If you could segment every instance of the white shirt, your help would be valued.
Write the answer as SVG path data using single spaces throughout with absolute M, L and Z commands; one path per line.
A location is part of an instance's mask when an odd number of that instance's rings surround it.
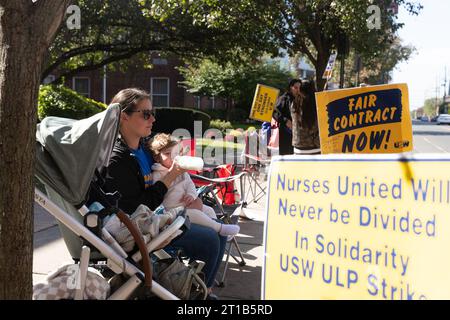
M 189 195 L 196 199 L 197 197 L 197 191 L 195 186 L 193 182 L 188 173 L 184 173 L 177 177 L 168 189 L 163 201 L 163 206 L 168 209 L 174 208 L 180 206 L 185 206 L 185 204 L 182 200 L 185 195 Z M 158 163 L 154 163 L 152 166 L 152 175 L 153 183 L 162 179 L 168 172 L 167 168 Z

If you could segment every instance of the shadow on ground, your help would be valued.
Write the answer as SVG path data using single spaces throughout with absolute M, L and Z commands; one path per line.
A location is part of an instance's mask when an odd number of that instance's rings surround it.
M 264 223 L 260 221 L 242 220 L 240 223 L 241 229 L 240 233 L 236 238 L 247 265 L 241 266 L 230 256 L 229 262 L 224 283 L 224 287 L 218 287 L 214 288 L 214 292 L 223 300 L 234 299 L 238 300 L 242 299 L 259 300 L 261 295 L 261 279 L 263 258 L 264 254 L 263 245 L 263 231 Z M 232 254 L 240 261 L 236 247 L 232 246 Z M 225 263 L 223 263 L 217 277 L 219 281 L 222 276 Z M 226 259 L 226 254 L 224 258 Z

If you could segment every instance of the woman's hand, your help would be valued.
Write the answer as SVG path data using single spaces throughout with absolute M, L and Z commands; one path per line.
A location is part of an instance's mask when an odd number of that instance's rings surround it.
M 289 129 L 292 129 L 292 121 L 291 120 L 287 120 L 286 125 Z

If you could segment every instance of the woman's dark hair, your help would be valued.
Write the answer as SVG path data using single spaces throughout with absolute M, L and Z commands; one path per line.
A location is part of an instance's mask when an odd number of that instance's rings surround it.
M 122 111 L 127 113 L 133 111 L 138 103 L 143 100 L 146 99 L 150 100 L 150 95 L 144 90 L 137 88 L 129 88 L 121 90 L 117 93 L 111 101 L 111 104 L 115 103 L 119 103 Z
M 294 79 L 290 80 L 290 81 L 287 88 L 287 92 L 290 92 L 290 88 L 296 84 L 297 83 L 298 83 L 302 84 L 302 80 L 300 79 Z
M 316 121 L 317 123 L 317 116 L 316 103 L 315 94 L 317 90 L 314 80 L 302 80 L 300 91 L 303 96 L 303 102 L 301 105 L 302 122 L 302 126 L 306 126 L 311 128 Z

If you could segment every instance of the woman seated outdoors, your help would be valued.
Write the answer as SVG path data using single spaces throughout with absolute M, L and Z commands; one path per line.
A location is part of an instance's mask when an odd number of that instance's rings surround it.
M 154 161 L 151 155 L 144 145 L 142 139 L 149 136 L 155 119 L 149 94 L 142 90 L 134 88 L 130 88 L 119 91 L 110 103 L 119 103 L 121 108 L 120 129 L 120 135 L 114 147 L 108 169 L 108 176 L 106 182 L 106 188 L 108 192 L 120 191 L 119 207 L 128 214 L 132 214 L 141 203 L 153 210 L 163 203 L 164 197 L 173 181 L 180 175 L 186 172 L 175 163 L 170 167 L 166 175 L 159 181 L 153 184 L 151 174 L 151 169 Z M 223 257 L 227 238 L 218 234 L 213 229 L 191 223 L 190 229 L 181 237 L 173 241 L 166 249 L 181 249 L 190 259 L 205 261 L 204 271 L 209 292 L 208 299 L 218 299 L 211 291 L 217 272 Z

